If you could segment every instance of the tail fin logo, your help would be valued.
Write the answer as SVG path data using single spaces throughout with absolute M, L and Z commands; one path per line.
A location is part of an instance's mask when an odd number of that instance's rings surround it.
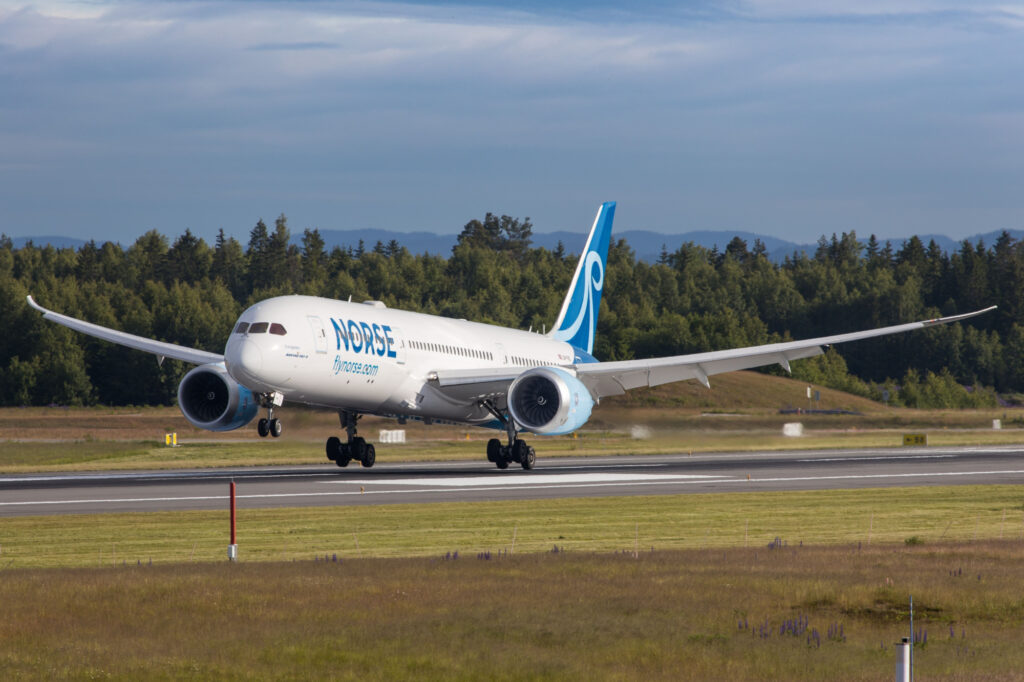
M 600 257 L 596 252 L 591 251 L 586 255 L 584 269 L 587 274 L 584 280 L 580 280 L 578 289 L 582 294 L 582 299 L 571 323 L 567 320 L 563 321 L 562 328 L 558 329 L 556 337 L 570 342 L 578 336 L 582 328 L 592 337 L 591 329 L 596 325 L 596 317 L 594 309 L 595 301 L 599 302 L 604 280 L 604 267 Z M 592 347 L 582 349 L 592 352 Z
M 603 204 L 597 215 L 570 289 L 565 299 L 558 319 L 553 328 L 552 336 L 588 353 L 592 353 L 601 296 L 605 278 L 605 272 L 615 201 Z

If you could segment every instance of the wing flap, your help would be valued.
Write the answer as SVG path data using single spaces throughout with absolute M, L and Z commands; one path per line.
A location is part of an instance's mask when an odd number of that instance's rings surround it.
M 497 367 L 493 368 L 449 370 L 437 370 L 429 374 L 428 378 L 440 392 L 452 400 L 477 402 L 487 400 L 503 403 L 509 387 L 525 368 L 517 367 Z
M 51 311 L 36 303 L 31 295 L 26 298 L 30 306 L 43 314 L 43 318 L 87 335 L 138 350 L 155 354 L 161 362 L 166 357 L 200 365 L 204 364 L 222 362 L 224 359 L 222 355 L 178 345 L 145 338 L 80 320 Z

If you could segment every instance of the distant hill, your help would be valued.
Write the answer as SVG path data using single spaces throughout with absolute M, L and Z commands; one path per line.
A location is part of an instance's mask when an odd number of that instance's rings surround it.
M 60 236 L 45 236 L 17 237 L 11 238 L 15 248 L 22 248 L 30 241 L 37 246 L 51 245 L 55 248 L 71 248 L 78 249 L 88 241 L 86 240 Z
M 657 262 L 663 249 L 671 253 L 689 241 L 709 249 L 717 247 L 721 252 L 736 235 L 746 241 L 749 249 L 753 249 L 755 240 L 759 239 L 765 244 L 769 258 L 778 263 L 787 257 L 804 252 L 811 255 L 817 250 L 817 243 L 801 244 L 769 236 L 737 231 L 695 231 L 674 235 L 642 230 L 613 232 L 613 239 L 624 239 L 634 251 L 639 259 L 649 263 Z M 414 254 L 426 253 L 447 256 L 457 242 L 457 236 L 424 232 L 406 233 L 384 230 L 320 230 L 328 249 L 335 246 L 355 248 L 361 239 L 366 249 L 372 249 L 378 240 L 385 244 L 394 239 Z M 533 234 L 533 245 L 555 251 L 560 241 L 567 253 L 576 254 L 582 249 L 586 235 L 580 232 L 558 231 Z M 943 235 L 919 235 L 925 246 L 933 239 L 944 252 L 950 253 L 959 249 L 962 240 L 954 240 Z M 973 244 L 981 240 L 987 246 L 995 243 L 1002 231 L 994 231 L 969 237 L 968 241 Z M 879 244 L 891 242 L 894 250 L 899 250 L 905 240 L 879 238 Z M 1007 230 L 1015 240 L 1024 240 L 1024 230 Z M 857 235 L 863 243 L 869 235 Z
M 759 239 L 765 244 L 769 258 L 780 263 L 787 257 L 804 252 L 814 254 L 818 243 L 800 244 L 769 236 L 739 231 L 694 231 L 681 234 L 669 234 L 640 230 L 613 232 L 613 239 L 625 239 L 640 260 L 650 263 L 657 262 L 663 249 L 671 253 L 689 241 L 709 249 L 717 247 L 721 252 L 736 235 L 746 241 L 748 249 L 753 249 L 755 240 Z M 361 240 L 368 251 L 379 241 L 384 244 L 394 240 L 414 254 L 428 253 L 447 257 L 457 242 L 457 235 L 425 232 L 401 232 L 390 230 L 361 229 L 357 230 L 319 230 L 328 250 L 336 246 L 356 248 Z M 560 241 L 568 254 L 575 254 L 581 251 L 586 235 L 581 232 L 557 231 L 533 234 L 533 245 L 555 251 Z M 87 240 L 61 236 L 25 236 L 11 238 L 16 249 L 30 241 L 36 245 L 50 244 L 56 248 L 80 248 Z M 957 251 L 963 240 L 954 240 L 943 235 L 918 235 L 926 246 L 933 239 L 944 252 L 949 253 Z M 966 238 L 972 245 L 981 240 L 987 247 L 995 243 L 1002 231 L 994 231 Z M 905 239 L 893 239 L 879 238 L 880 245 L 890 240 L 894 250 L 899 250 Z M 1024 230 L 1007 230 L 1015 240 L 1024 240 Z M 301 231 L 293 232 L 293 243 L 301 243 Z M 870 235 L 858 233 L 858 238 L 863 242 Z M 169 235 L 169 240 L 173 242 L 175 235 Z

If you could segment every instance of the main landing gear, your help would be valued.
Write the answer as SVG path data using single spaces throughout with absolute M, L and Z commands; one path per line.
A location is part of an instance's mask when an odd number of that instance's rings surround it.
M 518 462 L 524 470 L 530 470 L 534 468 L 536 459 L 534 448 L 530 446 L 517 435 L 517 429 L 511 416 L 503 413 L 495 408 L 493 404 L 488 401 L 483 403 L 484 407 L 489 411 L 505 426 L 509 445 L 504 446 L 498 438 L 489 439 L 487 446 L 487 460 L 496 464 L 497 468 L 502 470 L 507 469 L 511 462 Z
M 368 443 L 361 437 L 356 436 L 357 428 L 357 422 L 360 417 L 358 413 L 340 410 L 338 414 L 341 425 L 346 431 L 347 437 L 347 442 L 343 442 L 336 436 L 329 437 L 326 442 L 326 454 L 328 459 L 335 462 L 339 467 L 346 467 L 353 460 L 359 461 L 363 467 L 369 468 L 375 464 L 375 449 L 373 444 Z
M 281 436 L 282 430 L 282 426 L 279 420 L 273 417 L 273 413 L 274 407 L 283 404 L 283 396 L 279 393 L 266 393 L 259 396 L 260 405 L 267 408 L 267 417 L 260 419 L 257 423 L 257 432 L 260 437 L 264 438 L 270 435 L 276 438 Z

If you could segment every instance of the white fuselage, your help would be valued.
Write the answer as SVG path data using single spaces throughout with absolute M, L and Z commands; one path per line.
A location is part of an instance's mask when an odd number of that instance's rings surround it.
M 460 401 L 438 391 L 429 379 L 434 371 L 541 366 L 569 366 L 577 360 L 572 346 L 542 334 L 388 308 L 378 302 L 356 303 L 306 296 L 283 296 L 256 303 L 241 315 L 224 349 L 227 372 L 239 383 L 256 392 L 278 392 L 288 401 L 365 413 L 481 424 L 494 420 L 493 415 L 476 401 Z

